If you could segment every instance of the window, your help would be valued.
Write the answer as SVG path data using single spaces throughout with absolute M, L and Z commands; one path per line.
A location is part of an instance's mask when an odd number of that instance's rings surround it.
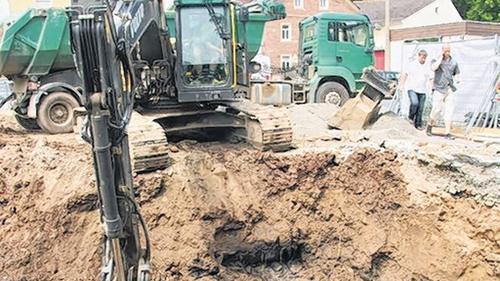
M 328 9 L 329 0 L 319 0 L 319 8 L 322 10 Z
M 291 39 L 291 29 L 289 24 L 283 24 L 281 27 L 281 41 L 290 41 Z
M 224 85 L 230 78 L 226 65 L 230 58 L 229 46 L 227 41 L 222 39 L 213 20 L 205 7 L 186 7 L 181 10 L 180 15 L 180 43 L 182 50 L 180 57 L 184 83 L 188 86 L 198 86 L 202 85 L 219 86 Z M 223 20 L 228 19 L 226 12 L 222 6 L 216 6 L 213 11 L 220 15 Z M 226 30 L 229 25 L 229 21 L 221 21 L 221 28 Z M 200 26 L 198 22 L 205 22 L 206 24 Z
M 328 25 L 328 40 L 331 41 L 337 41 L 336 23 L 332 22 L 331 21 Z
M 291 66 L 291 56 L 289 55 L 282 55 L 281 58 L 281 66 L 282 70 L 289 70 Z
M 369 38 L 369 31 L 368 27 L 366 23 L 357 22 L 351 21 L 353 22 L 330 22 L 328 26 L 328 38 L 330 41 L 349 42 L 353 43 L 360 46 L 367 46 Z
M 304 0 L 294 0 L 294 8 L 304 8 Z

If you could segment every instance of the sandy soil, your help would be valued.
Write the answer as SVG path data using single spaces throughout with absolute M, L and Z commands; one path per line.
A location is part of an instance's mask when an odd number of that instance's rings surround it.
M 487 157 L 498 152 L 496 147 L 467 143 L 456 154 L 467 154 L 469 158 L 454 158 L 445 162 L 438 152 L 458 149 L 438 139 L 419 137 L 391 128 L 397 136 L 383 139 L 388 133 L 375 130 L 341 134 L 326 132 L 339 137 L 334 139 L 316 138 L 294 150 L 281 154 L 260 153 L 242 144 L 180 142 L 172 150 L 173 166 L 163 171 L 136 176 L 134 180 L 143 212 L 151 232 L 155 280 L 498 280 L 500 276 L 500 217 L 496 194 L 484 199 L 489 190 L 498 190 L 496 171 L 499 165 Z M 100 271 L 101 229 L 89 147 L 76 141 L 72 135 L 51 136 L 25 131 L 16 126 L 11 115 L 0 113 L 0 280 L 96 280 Z M 474 196 L 473 191 L 483 190 L 480 197 Z M 458 188 L 454 194 L 450 187 Z

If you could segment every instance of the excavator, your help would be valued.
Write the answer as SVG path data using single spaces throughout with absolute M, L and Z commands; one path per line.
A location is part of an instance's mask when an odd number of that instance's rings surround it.
M 76 114 L 86 117 L 81 129 L 82 138 L 91 144 L 102 220 L 105 233 L 101 280 L 115 280 L 140 281 L 151 280 L 151 247 L 147 227 L 135 200 L 132 182 L 134 173 L 159 169 L 168 166 L 167 137 L 178 137 L 199 130 L 208 130 L 208 134 L 227 135 L 231 138 L 244 140 L 261 149 L 278 151 L 288 149 L 292 139 L 291 125 L 285 109 L 251 103 L 248 98 L 252 87 L 248 74 L 259 67 L 248 62 L 251 49 L 245 40 L 246 24 L 252 13 L 265 14 L 267 19 L 281 19 L 286 15 L 284 5 L 275 1 L 257 1 L 244 5 L 228 0 L 175 0 L 175 29 L 170 31 L 163 13 L 164 8 L 161 0 L 74 0 L 68 11 L 71 42 L 78 73 L 83 83 L 83 106 Z M 175 32 L 175 40 L 170 40 L 171 32 Z

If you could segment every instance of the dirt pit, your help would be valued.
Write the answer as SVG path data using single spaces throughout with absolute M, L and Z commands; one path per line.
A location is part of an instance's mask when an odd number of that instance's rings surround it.
M 456 177 L 454 170 L 432 170 L 427 163 L 417 161 L 387 148 L 359 145 L 347 150 L 333 144 L 327 149 L 300 149 L 278 154 L 258 152 L 245 145 L 181 142 L 172 149 L 172 166 L 166 170 L 137 176 L 134 180 L 139 196 L 139 200 L 151 234 L 154 280 L 498 280 L 500 276 L 500 220 L 498 206 L 488 207 L 471 197 L 452 195 L 442 190 L 439 185 Z M 50 136 L 22 131 L 10 122 L 10 117 L 1 116 L 0 133 L 0 280 L 95 280 L 99 277 L 102 234 L 89 147 L 76 142 L 72 136 Z M 440 181 L 429 180 L 438 177 Z

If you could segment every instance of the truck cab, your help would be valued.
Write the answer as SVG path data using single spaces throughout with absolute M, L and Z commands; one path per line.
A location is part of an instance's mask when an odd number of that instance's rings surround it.
M 306 82 L 304 94 L 300 97 L 295 96 L 296 100 L 313 103 L 331 103 L 339 105 L 343 105 L 349 98 L 353 97 L 365 86 L 361 80 L 363 69 L 373 65 L 373 51 L 374 47 L 373 28 L 367 16 L 359 14 L 355 14 L 324 12 L 300 21 L 299 57 L 300 75 Z

